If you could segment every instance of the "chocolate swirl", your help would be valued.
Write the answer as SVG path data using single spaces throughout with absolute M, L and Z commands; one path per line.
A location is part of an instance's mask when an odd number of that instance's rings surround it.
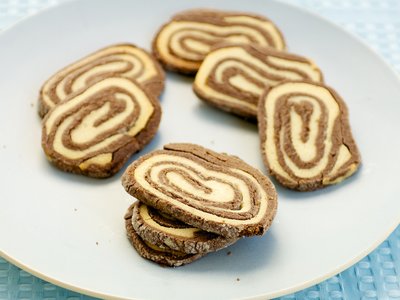
M 285 43 L 281 33 L 275 25 L 267 18 L 251 14 L 235 12 L 229 12 L 213 10 L 199 10 L 184 11 L 172 17 L 170 22 L 164 25 L 157 34 L 153 42 L 153 51 L 155 55 L 165 67 L 179 72 L 193 74 L 198 70 L 202 61 L 214 45 L 220 42 L 226 42 L 252 44 L 274 48 L 278 50 L 285 50 Z
M 311 80 L 317 82 L 323 82 L 321 70 L 311 61 L 303 57 L 267 48 L 254 45 L 224 44 L 219 44 L 206 57 L 197 73 L 193 86 L 194 92 L 203 100 L 226 111 L 234 113 L 241 116 L 255 119 L 258 111 L 257 107 L 259 98 L 266 88 L 269 88 L 285 80 Z
M 309 82 L 285 82 L 274 87 L 261 97 L 259 112 L 259 129 L 264 160 L 271 173 L 285 186 L 294 189 L 304 191 L 317 189 L 331 184 L 338 183 L 355 172 L 360 164 L 360 156 L 350 130 L 347 107 L 338 94 L 332 89 L 323 85 Z
M 132 214 L 132 226 L 142 239 L 161 248 L 171 249 L 189 254 L 204 253 L 218 250 L 222 248 L 226 247 L 236 241 L 236 239 L 227 239 L 214 233 L 207 232 L 184 223 L 174 218 L 164 214 L 157 210 L 138 201 L 133 205 Z
M 45 152 L 50 161 L 63 170 L 95 177 L 108 177 L 117 172 L 131 155 L 139 150 L 151 140 L 158 127 L 161 115 L 161 109 L 157 100 L 143 90 L 138 84 L 131 80 L 123 77 L 107 77 L 93 83 L 85 88 L 73 93 L 51 110 L 43 120 L 42 145 Z
M 170 144 L 165 146 L 163 150 L 156 151 L 144 156 L 132 164 L 123 175 L 123 184 L 127 192 L 147 204 L 192 226 L 230 238 L 263 234 L 270 225 L 275 214 L 276 208 L 276 192 L 270 181 L 258 171 L 237 158 L 224 154 L 219 154 L 199 146 L 190 144 Z
M 39 104 L 39 113 L 42 117 L 53 107 L 58 103 L 62 101 L 72 93 L 85 87 L 102 78 L 114 76 L 123 76 L 135 80 L 150 93 L 158 97 L 162 91 L 164 86 L 164 73 L 156 60 L 148 53 L 144 50 L 133 45 L 127 44 L 120 44 L 104 48 L 85 57 L 61 70 L 48 79 L 40 91 Z

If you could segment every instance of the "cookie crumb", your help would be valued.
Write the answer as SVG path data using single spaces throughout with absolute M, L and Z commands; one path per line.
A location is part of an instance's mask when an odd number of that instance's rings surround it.
M 32 101 L 30 104 L 31 107 L 34 107 L 34 103 Z
M 240 280 L 239 276 L 237 279 L 236 277 L 236 281 L 239 282 Z
M 229 256 L 232 254 L 231 250 L 230 252 L 229 250 L 226 254 Z

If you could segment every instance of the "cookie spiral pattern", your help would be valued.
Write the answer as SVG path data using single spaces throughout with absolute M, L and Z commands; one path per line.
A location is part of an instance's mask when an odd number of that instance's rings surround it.
M 109 77 L 100 80 L 87 87 L 72 94 L 48 113 L 43 121 L 42 140 L 42 147 L 49 160 L 63 170 L 95 177 L 108 177 L 117 172 L 128 158 L 151 140 L 159 125 L 161 114 L 161 109 L 158 101 L 142 89 L 138 84 L 131 80 L 123 77 Z
M 203 100 L 217 107 L 244 117 L 253 118 L 257 117 L 257 108 L 259 99 L 265 89 L 273 86 L 285 80 L 309 80 L 317 82 L 322 82 L 323 80 L 321 71 L 311 60 L 295 55 L 255 45 L 223 44 L 215 47 L 205 58 L 199 70 L 196 75 L 193 87 L 195 93 Z
M 123 185 L 128 193 L 145 203 L 183 222 L 198 228 L 230 238 L 236 238 L 242 236 L 262 235 L 270 225 L 275 214 L 277 202 L 275 189 L 269 179 L 239 159 L 225 154 L 220 154 L 197 145 L 187 144 L 170 144 L 165 146 L 163 150 L 156 151 L 142 157 L 129 166 L 122 177 Z
M 112 76 L 123 76 L 135 80 L 150 93 L 158 97 L 162 91 L 164 86 L 164 72 L 158 63 L 147 51 L 130 44 L 120 44 L 104 48 L 85 57 L 61 70 L 48 79 L 41 89 L 39 99 L 39 113 L 42 117 L 53 107 L 74 92 L 85 87 L 102 78 Z
M 133 205 L 132 212 L 132 225 L 138 235 L 144 240 L 161 248 L 171 249 L 177 251 L 190 254 L 202 253 L 206 253 L 224 248 L 235 242 L 237 239 L 227 239 L 214 233 L 207 232 L 184 223 L 157 210 L 139 201 Z
M 278 29 L 271 21 L 264 17 L 245 13 L 198 9 L 194 10 L 185 11 L 172 17 L 171 21 L 163 26 L 157 34 L 153 42 L 153 51 L 155 55 L 165 67 L 179 72 L 193 74 L 199 69 L 201 62 L 215 44 L 221 42 L 226 42 L 252 44 L 271 47 L 280 50 L 285 50 L 285 43 L 281 33 Z
M 358 150 L 350 130 L 347 107 L 338 94 L 332 89 L 323 85 L 309 82 L 285 82 L 274 87 L 261 98 L 259 113 L 259 125 L 261 144 L 264 160 L 271 173 L 285 186 L 296 190 L 307 191 L 317 189 L 331 184 L 338 183 L 355 172 L 361 161 Z

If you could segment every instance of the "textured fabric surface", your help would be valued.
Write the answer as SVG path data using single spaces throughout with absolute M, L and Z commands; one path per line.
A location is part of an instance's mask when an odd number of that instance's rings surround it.
M 293 294 L 278 298 L 282 300 L 313 299 L 329 300 L 338 299 L 350 300 L 355 299 L 369 300 L 378 299 L 392 300 L 400 299 L 400 225 L 377 249 L 359 262 L 341 273 L 319 284 Z M 392 66 L 400 72 L 400 0 L 285 0 L 285 2 L 305 8 L 325 17 L 347 29 L 362 39 L 373 48 Z M 87 296 L 61 288 L 40 279 L 22 270 L 0 258 L 0 299 L 94 299 Z M 22 18 L 44 8 L 66 0 L 0 0 L 0 29 L 3 29 Z

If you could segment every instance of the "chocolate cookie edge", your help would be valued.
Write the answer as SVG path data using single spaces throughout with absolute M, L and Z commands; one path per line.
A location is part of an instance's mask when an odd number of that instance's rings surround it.
M 227 239 L 221 236 L 215 236 L 214 238 L 207 241 L 194 241 L 175 235 L 166 233 L 147 225 L 139 213 L 140 205 L 147 205 L 138 201 L 132 210 L 132 221 L 133 227 L 138 235 L 144 240 L 156 245 L 170 248 L 171 249 L 189 254 L 206 253 L 217 251 L 227 247 L 237 241 L 237 239 Z
M 127 237 L 131 244 L 140 256 L 146 259 L 156 263 L 162 265 L 170 267 L 177 267 L 185 265 L 190 263 L 204 256 L 202 253 L 198 254 L 188 254 L 183 256 L 183 258 L 178 258 L 171 254 L 166 254 L 155 250 L 146 245 L 146 244 L 134 229 L 132 225 L 132 221 L 131 219 L 132 215 L 129 210 L 134 204 L 129 207 L 127 212 L 124 217 L 125 221 L 125 225 Z

